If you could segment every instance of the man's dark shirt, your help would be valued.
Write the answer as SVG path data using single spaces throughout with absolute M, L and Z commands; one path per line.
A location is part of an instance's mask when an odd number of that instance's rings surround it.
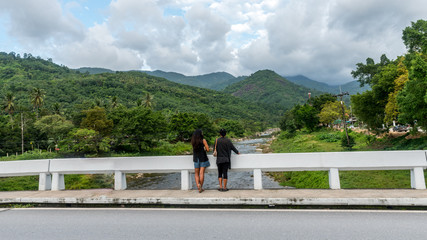
M 217 141 L 217 148 L 216 146 L 217 154 L 217 164 L 222 163 L 230 162 L 231 152 L 232 149 L 236 154 L 239 154 L 238 150 L 235 148 L 230 139 L 229 139 L 225 137 L 219 137 Z

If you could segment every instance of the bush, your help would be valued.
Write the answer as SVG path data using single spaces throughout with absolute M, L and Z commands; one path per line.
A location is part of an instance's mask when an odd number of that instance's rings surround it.
M 316 136 L 316 140 L 319 140 L 327 142 L 339 142 L 337 141 L 341 140 L 341 136 L 339 134 L 331 133 L 322 133 Z
M 343 134 L 342 135 L 341 140 L 341 144 L 342 148 L 344 148 L 346 150 L 352 150 L 353 146 L 355 146 L 356 145 L 354 137 L 350 134 L 348 135 L 348 139 L 347 141 L 347 137 L 345 133 Z

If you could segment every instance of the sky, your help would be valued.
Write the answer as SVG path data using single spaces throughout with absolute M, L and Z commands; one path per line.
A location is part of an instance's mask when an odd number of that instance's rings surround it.
M 351 72 L 359 62 L 364 62 L 369 56 L 378 62 L 382 53 L 393 59 L 404 54 L 406 49 L 401 38 L 403 29 L 419 19 L 427 19 L 427 0 L 244 0 L 89 0 L 1 0 L 0 5 L 0 52 L 30 53 L 71 68 L 88 67 L 101 67 L 117 71 L 136 70 L 159 70 L 176 72 L 188 75 L 197 75 L 225 71 L 236 76 L 249 75 L 259 70 L 270 69 L 284 76 L 304 75 L 312 79 L 330 84 L 340 84 L 352 81 Z

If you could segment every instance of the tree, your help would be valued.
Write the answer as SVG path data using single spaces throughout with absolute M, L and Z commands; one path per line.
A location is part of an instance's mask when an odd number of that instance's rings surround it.
M 42 106 L 44 102 L 45 92 L 43 89 L 37 88 L 33 88 L 30 94 L 31 98 L 31 102 L 37 114 L 36 115 L 38 119 L 39 111 L 40 107 Z
M 65 141 L 61 143 L 71 145 L 71 150 L 75 152 L 87 154 L 97 154 L 107 152 L 109 152 L 111 147 L 109 142 L 112 141 L 108 138 L 104 138 L 96 131 L 91 129 L 87 129 L 76 129 L 75 131 L 71 132 L 69 138 Z
M 373 80 L 374 76 L 380 71 L 383 66 L 387 65 L 390 61 L 386 56 L 387 55 L 383 54 L 380 59 L 380 62 L 376 64 L 372 58 L 367 58 L 366 60 L 366 64 L 360 63 L 356 64 L 357 68 L 356 70 L 351 72 L 353 78 L 357 79 L 360 84 L 361 88 L 362 87 L 366 84 L 372 85 L 375 84 L 375 80 Z
M 282 131 L 287 131 L 290 133 L 295 133 L 297 129 L 297 124 L 296 126 L 295 118 L 294 114 L 292 110 L 287 110 L 289 111 L 286 111 L 280 122 L 280 127 Z
M 150 95 L 151 94 L 147 92 L 145 97 L 144 100 L 144 107 L 148 108 L 152 108 L 153 106 L 153 97 L 154 96 Z
M 231 137 L 243 137 L 244 133 L 245 132 L 243 127 L 240 123 L 239 121 L 233 120 L 226 120 L 219 123 L 220 128 L 226 129 L 227 131 L 227 135 L 229 135 Z
M 3 105 L 3 108 L 10 116 L 11 123 L 13 120 L 13 115 L 15 108 L 15 97 L 11 92 L 7 92 L 5 97 Z
M 296 123 L 305 127 L 311 132 L 315 130 L 315 129 L 319 124 L 319 116 L 318 118 L 316 109 L 308 104 L 304 104 L 304 105 L 295 110 L 294 114 Z
M 340 102 L 336 101 L 332 102 L 329 102 L 324 104 L 322 109 L 320 113 L 318 114 L 319 118 L 319 121 L 324 124 L 331 124 L 336 120 L 341 118 L 342 114 L 342 108 Z
M 409 80 L 405 84 L 403 90 L 398 93 L 397 97 L 398 109 L 400 113 L 399 116 L 399 121 L 402 122 L 409 123 L 413 125 L 415 120 L 417 121 L 417 124 L 427 130 L 427 102 L 425 101 L 427 93 L 427 56 L 419 54 L 417 54 L 412 62 L 412 64 L 409 76 Z
M 334 102 L 336 101 L 336 97 L 329 93 L 325 93 L 327 94 L 323 94 L 310 99 L 308 102 L 320 113 L 324 105 L 325 104 L 329 102 Z
M 103 136 L 107 136 L 112 130 L 114 125 L 112 120 L 107 119 L 107 117 L 105 109 L 97 106 L 92 109 L 87 110 L 83 111 L 85 113 L 86 117 L 82 119 L 81 125 L 81 128 L 85 128 L 94 130 L 98 132 Z
M 46 136 L 50 139 L 51 139 L 56 143 L 64 138 L 68 133 L 74 126 L 71 121 L 64 119 L 66 118 L 56 114 L 55 115 L 51 115 L 45 116 L 41 118 L 37 121 L 35 122 L 34 127 L 42 133 L 47 135 Z
M 420 53 L 427 54 L 427 21 L 421 19 L 416 22 L 411 22 L 411 26 L 410 27 L 406 27 L 403 31 L 402 37 L 403 41 L 409 52 L 410 53 Z
M 113 96 L 111 100 L 111 107 L 112 109 L 116 108 L 118 104 L 118 100 L 117 96 Z
M 195 129 L 196 118 L 190 114 L 188 113 L 178 113 L 174 115 L 173 115 L 170 120 L 170 130 L 176 134 L 176 138 L 181 141 L 188 140 L 191 138 L 192 134 Z
M 126 114 L 120 121 L 117 126 L 115 130 L 116 135 L 121 135 L 122 141 L 127 141 L 121 144 L 127 144 L 126 142 L 134 143 L 137 147 L 139 152 L 142 152 L 145 147 L 152 147 L 154 143 L 166 137 L 167 131 L 167 124 L 161 112 L 155 112 L 147 108 L 143 108 L 138 107 L 127 110 L 125 110 Z
M 362 94 L 352 95 L 351 100 L 353 113 L 358 117 L 360 121 L 362 121 L 367 124 L 368 128 L 375 131 L 382 126 L 384 118 L 384 107 L 379 105 L 374 95 L 373 91 L 367 91 Z
M 61 111 L 61 107 L 60 103 L 57 102 L 53 104 L 53 110 L 54 114 L 58 115 L 62 115 L 63 113 Z
M 397 96 L 399 92 L 403 89 L 405 84 L 408 80 L 409 79 L 409 75 L 408 71 L 406 67 L 403 63 L 403 61 L 400 61 L 398 65 L 397 71 L 399 76 L 394 80 L 394 91 L 393 91 L 389 93 L 387 103 L 385 107 L 385 115 L 384 122 L 389 123 L 393 121 L 398 119 L 399 111 L 398 112 Z

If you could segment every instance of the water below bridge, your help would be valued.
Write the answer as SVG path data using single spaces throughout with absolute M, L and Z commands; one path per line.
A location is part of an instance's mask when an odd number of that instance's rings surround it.
M 128 177 L 127 181 L 128 189 L 155 189 L 159 190 L 170 189 L 181 189 L 181 173 L 165 173 L 163 174 L 133 174 Z M 253 176 L 253 172 L 229 172 L 228 177 L 228 188 L 233 189 L 253 189 L 254 185 Z M 257 147 L 258 146 L 267 142 L 272 139 L 263 137 L 265 138 L 260 138 L 245 140 L 238 142 L 234 142 L 234 144 L 241 154 L 263 154 L 256 151 Z M 218 189 L 218 179 L 217 170 L 211 169 L 208 168 L 205 177 L 204 189 Z M 263 188 L 268 189 L 272 189 L 283 188 L 267 174 L 263 173 Z M 193 189 L 197 189 L 194 179 L 194 174 L 191 174 Z

